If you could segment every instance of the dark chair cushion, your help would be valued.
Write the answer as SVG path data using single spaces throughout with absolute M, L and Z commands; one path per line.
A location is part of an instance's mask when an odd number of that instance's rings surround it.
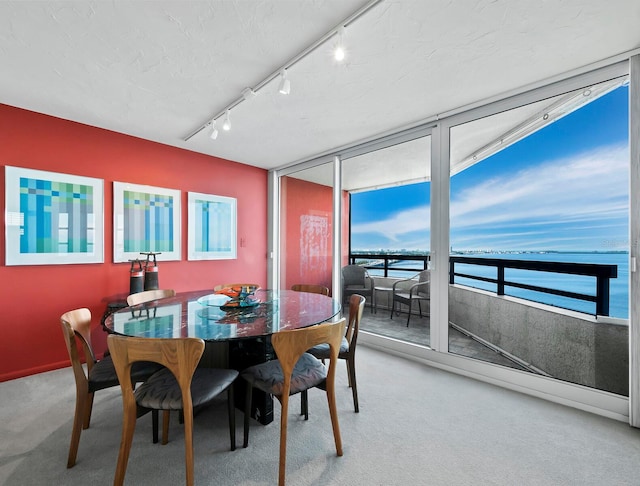
M 115 370 L 111 356 L 107 355 L 101 360 L 94 364 L 88 378 L 88 384 L 89 392 L 94 392 L 103 389 L 119 385 L 119 381 Z M 160 364 L 152 362 L 137 362 L 132 365 L 132 371 L 131 375 L 134 383 L 145 381 L 149 377 L 163 368 Z
M 165 368 L 152 376 L 145 382 L 137 388 L 134 394 L 137 402 L 140 406 L 151 409 L 164 410 L 179 410 L 183 409 L 181 390 L 175 377 L 171 371 Z M 192 402 L 194 407 L 204 404 L 210 401 L 222 392 L 235 380 L 239 373 L 235 370 L 226 369 L 198 368 L 194 373 L 191 385 Z
M 281 396 L 284 384 L 284 375 L 278 359 L 255 365 L 244 370 L 240 376 L 250 383 L 253 387 L 276 396 Z M 300 357 L 294 368 L 291 380 L 290 391 L 290 396 L 318 385 L 325 381 L 327 376 L 327 367 L 320 361 L 310 354 L 306 353 Z
M 330 349 L 329 345 L 325 343 L 310 348 L 307 352 L 319 359 L 330 359 Z M 349 352 L 349 344 L 347 341 L 346 337 L 343 337 L 341 343 L 339 351 L 339 356 Z

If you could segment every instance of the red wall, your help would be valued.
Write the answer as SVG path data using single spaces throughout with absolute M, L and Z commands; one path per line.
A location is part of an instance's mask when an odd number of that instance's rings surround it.
M 106 345 L 106 337 L 99 323 L 108 301 L 127 297 L 129 286 L 129 263 L 113 263 L 112 181 L 127 182 L 182 190 L 182 261 L 159 262 L 161 287 L 182 291 L 211 288 L 216 284 L 232 281 L 253 281 L 266 285 L 267 223 L 267 172 L 261 169 L 23 110 L 0 104 L 0 192 L 0 224 L 4 229 L 5 201 L 5 165 L 100 178 L 104 180 L 104 264 L 5 266 L 5 237 L 0 238 L 0 381 L 67 366 L 69 362 L 59 322 L 60 315 L 73 308 L 88 307 L 94 316 L 93 344 L 100 356 Z M 238 258 L 234 260 L 204 261 L 187 261 L 187 191 L 235 197 L 238 203 Z

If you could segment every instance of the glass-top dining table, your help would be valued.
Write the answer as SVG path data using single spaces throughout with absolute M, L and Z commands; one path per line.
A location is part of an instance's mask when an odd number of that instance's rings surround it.
M 156 338 L 198 337 L 206 341 L 227 341 L 268 336 L 281 330 L 307 327 L 331 320 L 341 312 L 341 306 L 338 300 L 323 295 L 287 290 L 266 290 L 260 289 L 255 292 L 254 298 L 248 307 L 225 307 L 226 298 L 209 290 L 204 290 L 179 293 L 174 296 L 121 309 L 107 316 L 103 324 L 108 332 L 129 336 Z
M 103 324 L 107 332 L 136 337 L 163 338 L 197 337 L 206 341 L 216 354 L 219 346 L 225 346 L 227 359 L 225 366 L 240 370 L 246 367 L 275 358 L 269 337 L 277 331 L 307 327 L 331 320 L 340 314 L 341 306 L 338 300 L 323 295 L 287 290 L 257 290 L 250 305 L 246 307 L 229 308 L 224 305 L 228 299 L 210 289 L 180 293 L 175 296 L 119 309 L 104 318 Z M 254 388 L 252 414 L 256 420 L 265 425 L 273 421 L 273 406 L 271 396 Z M 236 406 L 243 410 L 244 394 L 236 392 Z

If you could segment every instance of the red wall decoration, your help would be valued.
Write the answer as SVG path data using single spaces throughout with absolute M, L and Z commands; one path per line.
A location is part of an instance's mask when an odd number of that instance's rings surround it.
M 229 281 L 252 281 L 266 285 L 267 251 L 267 172 L 261 169 L 160 144 L 0 104 L 0 223 L 3 235 L 0 239 L 0 382 L 70 365 L 59 322 L 60 314 L 78 307 L 89 307 L 94 317 L 93 344 L 100 356 L 106 347 L 106 336 L 99 323 L 108 302 L 125 298 L 129 289 L 129 263 L 113 263 L 113 180 L 182 190 L 182 261 L 159 262 L 160 287 L 183 291 L 212 288 L 217 284 Z M 5 266 L 5 182 L 4 169 L 6 165 L 99 178 L 104 180 L 105 242 L 105 262 L 100 264 Z M 187 261 L 187 195 L 189 191 L 237 198 L 238 258 L 233 260 Z

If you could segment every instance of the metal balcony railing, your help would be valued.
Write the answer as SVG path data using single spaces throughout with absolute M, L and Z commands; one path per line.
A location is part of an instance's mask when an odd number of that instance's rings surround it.
M 456 283 L 456 278 L 464 278 L 491 283 L 496 285 L 495 291 L 497 295 L 505 295 L 505 288 L 511 287 L 595 303 L 595 315 L 608 316 L 610 311 L 610 279 L 617 278 L 617 265 L 540 261 L 460 256 L 449 256 L 449 279 L 450 285 Z M 512 281 L 505 279 L 505 269 L 513 269 L 595 277 L 595 295 L 564 290 Z M 389 277 L 389 270 L 415 273 L 428 267 L 430 256 L 426 255 L 359 253 L 352 253 L 349 257 L 350 264 L 359 264 L 370 270 L 383 270 L 383 277 Z M 496 268 L 497 274 L 496 278 L 485 277 L 456 271 L 456 264 L 473 265 Z M 422 262 L 421 268 L 414 266 L 395 266 L 405 261 L 409 262 L 416 261 Z
M 415 273 L 428 268 L 428 264 L 430 259 L 430 255 L 413 255 L 360 253 L 355 253 L 349 255 L 349 263 L 362 265 L 369 270 L 382 270 L 384 278 L 389 276 L 389 270 Z M 422 268 L 410 267 L 396 267 L 390 268 L 390 265 L 405 261 L 416 261 L 423 262 Z
M 617 278 L 617 265 L 611 265 L 562 262 L 533 261 L 509 259 L 455 256 L 450 256 L 449 282 L 454 285 L 456 277 L 462 277 L 496 284 L 496 295 L 505 295 L 505 287 L 511 287 L 566 297 L 595 303 L 595 315 L 609 316 L 610 296 L 610 278 Z M 595 295 L 573 292 L 505 280 L 505 269 L 516 269 L 595 277 L 596 289 Z M 497 278 L 482 277 L 454 271 L 457 264 L 488 266 L 497 268 Z

